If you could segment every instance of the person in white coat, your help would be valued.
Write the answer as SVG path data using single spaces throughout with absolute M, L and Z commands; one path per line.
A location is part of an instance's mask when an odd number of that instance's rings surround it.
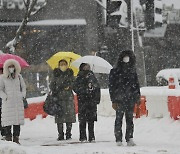
M 4 63 L 3 71 L 3 75 L 0 76 L 0 96 L 2 99 L 2 117 L 1 121 L 3 126 L 5 130 L 5 140 L 8 141 L 12 141 L 19 144 L 20 129 L 20 125 L 24 125 L 24 107 L 23 100 L 26 96 L 26 86 L 24 81 L 21 75 L 20 76 L 21 69 L 20 64 L 16 60 L 10 59 Z M 11 130 L 13 126 L 13 132 L 12 134 Z

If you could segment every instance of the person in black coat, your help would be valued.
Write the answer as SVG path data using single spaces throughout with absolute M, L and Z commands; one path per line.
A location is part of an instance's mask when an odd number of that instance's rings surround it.
M 114 129 L 117 145 L 121 146 L 122 144 L 122 120 L 125 113 L 126 123 L 126 134 L 125 138 L 128 146 L 134 146 L 135 144 L 133 140 L 134 125 L 133 122 L 133 112 L 135 104 L 140 102 L 140 88 L 136 71 L 135 64 L 135 56 L 132 50 L 126 50 L 122 51 L 118 58 L 118 60 L 114 68 L 110 71 L 109 80 L 109 89 L 110 97 L 112 102 L 112 106 L 116 111 L 115 129 Z
M 78 75 L 75 81 L 73 91 L 77 94 L 78 98 L 78 117 L 79 121 L 80 137 L 79 141 L 83 142 L 87 140 L 86 131 L 86 123 L 88 123 L 89 138 L 89 142 L 91 142 L 95 141 L 94 128 L 94 121 L 97 121 L 97 104 L 101 103 L 100 102 L 100 87 L 98 82 L 93 72 L 89 70 L 91 69 L 90 68 L 89 64 L 83 63 L 80 66 Z
M 59 63 L 58 68 L 54 69 L 53 73 L 53 77 L 50 86 L 51 91 L 52 89 L 52 95 L 55 103 L 56 101 L 62 108 L 62 114 L 60 115 L 56 115 L 55 118 L 55 123 L 57 123 L 58 133 L 58 141 L 64 140 L 64 124 L 66 124 L 66 140 L 67 140 L 71 139 L 72 133 L 71 135 L 72 127 L 72 123 L 76 123 L 75 108 L 73 100 L 73 93 L 72 91 L 74 78 L 73 74 L 73 70 L 68 67 L 68 62 L 65 60 L 63 59 L 59 61 Z

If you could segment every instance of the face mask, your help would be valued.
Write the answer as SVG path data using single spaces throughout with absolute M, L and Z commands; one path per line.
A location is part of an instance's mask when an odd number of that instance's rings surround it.
M 90 66 L 89 65 L 85 65 L 83 69 L 84 70 L 90 71 L 88 70 L 90 70 Z
M 130 59 L 129 56 L 125 56 L 123 59 L 123 62 L 128 63 Z
M 60 70 L 63 72 L 65 72 L 67 70 L 67 66 L 60 66 Z
M 14 73 L 15 68 L 11 67 L 10 69 L 9 67 L 9 72 L 12 73 Z

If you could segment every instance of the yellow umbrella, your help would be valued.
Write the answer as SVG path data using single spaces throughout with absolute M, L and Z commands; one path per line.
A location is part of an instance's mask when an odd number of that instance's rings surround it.
M 72 52 L 59 52 L 55 54 L 51 57 L 51 58 L 46 61 L 52 69 L 58 68 L 58 62 L 63 59 L 65 59 L 68 63 L 69 67 L 73 70 L 75 76 L 77 76 L 78 70 L 79 72 L 78 68 L 77 68 L 73 66 L 71 66 L 71 63 L 77 59 L 81 57 L 81 56 Z

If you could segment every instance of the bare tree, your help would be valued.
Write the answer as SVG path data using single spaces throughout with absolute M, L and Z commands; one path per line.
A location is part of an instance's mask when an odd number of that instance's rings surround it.
M 29 20 L 30 16 L 35 14 L 36 13 L 43 7 L 46 5 L 46 0 L 45 3 L 44 2 L 43 6 L 39 6 L 35 7 L 37 3 L 38 0 L 23 0 L 25 7 L 25 12 L 24 17 L 21 24 L 18 29 L 14 38 L 15 39 L 13 39 L 6 44 L 6 48 L 8 48 L 10 52 L 14 53 L 15 51 L 15 47 L 17 44 L 22 38 L 23 31 L 24 31 L 26 27 Z

